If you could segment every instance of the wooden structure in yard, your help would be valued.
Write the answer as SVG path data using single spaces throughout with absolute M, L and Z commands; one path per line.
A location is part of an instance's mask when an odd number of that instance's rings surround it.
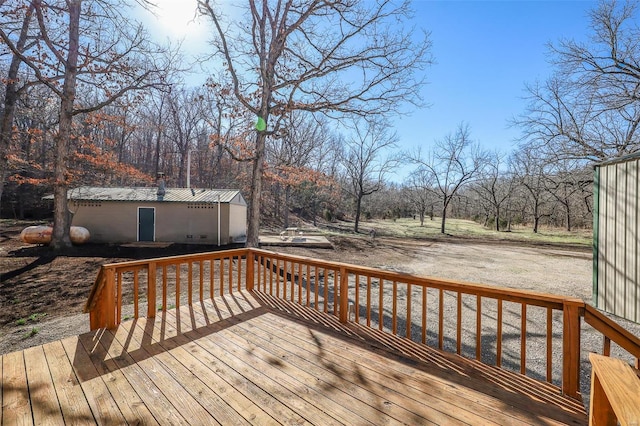
M 623 318 L 640 323 L 640 205 L 638 200 L 640 195 L 640 152 L 595 165 L 594 180 L 594 204 L 593 303 L 599 308 Z
M 2 356 L 2 423 L 156 423 L 231 424 L 297 423 L 316 424 L 586 424 L 588 419 L 580 397 L 582 320 L 604 336 L 603 355 L 612 354 L 611 343 L 638 367 L 640 340 L 579 299 L 416 276 L 253 249 L 234 250 L 102 265 L 85 309 L 90 313 L 92 333 Z M 614 398 L 605 387 L 591 401 L 592 407 Z
M 85 187 L 74 188 L 68 192 L 69 208 L 73 215 L 72 225 L 87 228 L 91 235 L 91 242 L 106 243 L 151 242 L 168 242 L 190 244 L 208 244 L 221 246 L 244 241 L 246 237 L 247 204 L 238 190 L 167 188 L 161 186 L 145 188 L 119 188 Z

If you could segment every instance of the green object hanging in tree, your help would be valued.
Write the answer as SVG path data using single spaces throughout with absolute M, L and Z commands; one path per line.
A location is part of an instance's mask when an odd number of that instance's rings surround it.
M 258 117 L 258 118 L 257 122 L 255 126 L 256 130 L 260 131 L 264 131 L 266 128 L 266 124 L 265 120 L 261 117 Z

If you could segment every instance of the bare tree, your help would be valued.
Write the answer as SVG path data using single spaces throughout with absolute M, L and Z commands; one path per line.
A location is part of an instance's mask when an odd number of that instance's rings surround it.
M 533 232 L 538 233 L 540 222 L 542 218 L 551 216 L 553 211 L 551 204 L 550 195 L 547 189 L 546 181 L 549 167 L 545 159 L 539 156 L 536 152 L 535 148 L 528 146 L 522 146 L 512 155 L 511 164 L 514 175 L 517 180 L 519 185 L 524 188 L 527 195 L 527 199 L 533 220 Z
M 479 196 L 481 200 L 491 208 L 495 216 L 495 230 L 500 232 L 500 220 L 502 209 L 509 200 L 513 192 L 514 186 L 514 180 L 509 177 L 504 169 L 505 165 L 505 156 L 498 152 L 495 152 L 490 155 L 489 160 L 472 187 L 473 191 Z
M 198 89 L 187 89 L 184 87 L 174 87 L 171 91 L 171 96 L 168 96 L 165 102 L 167 103 L 168 115 L 165 126 L 165 134 L 172 143 L 171 151 L 177 155 L 179 160 L 178 173 L 178 181 L 180 185 L 187 187 L 187 181 L 190 181 L 190 176 L 184 176 L 187 172 L 187 162 L 190 156 L 189 152 L 196 148 L 197 137 L 201 128 L 203 122 L 204 96 L 200 93 Z
M 414 207 L 418 212 L 420 221 L 420 226 L 424 226 L 424 219 L 427 213 L 432 221 L 433 219 L 435 206 L 438 201 L 438 194 L 434 188 L 435 184 L 435 177 L 430 170 L 423 167 L 417 169 L 411 173 L 406 182 L 405 186 L 408 190 L 407 194 Z
M 349 191 L 355 202 L 355 212 L 354 231 L 358 233 L 363 198 L 376 192 L 383 188 L 386 176 L 397 164 L 397 159 L 390 156 L 390 152 L 397 144 L 397 135 L 389 132 L 388 128 L 378 123 L 372 123 L 361 120 L 355 122 L 353 135 L 348 139 L 343 163 Z
M 289 218 L 290 202 L 292 189 L 301 184 L 315 183 L 320 177 L 313 168 L 314 158 L 330 136 L 327 130 L 327 120 L 316 120 L 312 114 L 302 111 L 292 111 L 284 124 L 282 136 L 273 140 L 271 144 L 267 147 L 266 158 L 269 165 L 269 173 L 277 188 L 284 187 L 284 204 L 276 206 L 276 211 L 282 213 L 284 227 L 289 227 Z M 280 200 L 280 194 L 276 194 L 276 200 Z
M 591 169 L 583 165 L 578 161 L 569 161 L 567 160 L 554 163 L 553 167 L 547 175 L 545 181 L 548 191 L 562 207 L 565 213 L 564 222 L 567 231 L 572 231 L 573 207 L 577 199 L 584 201 L 588 212 L 591 213 L 591 206 L 588 201 L 590 197 L 593 181 Z M 585 192 L 590 195 L 585 197 Z
M 57 0 L 46 2 L 42 0 L 31 0 L 38 27 L 38 43 L 27 51 L 22 51 L 4 29 L 0 28 L 0 37 L 13 53 L 33 72 L 40 83 L 45 85 L 60 101 L 58 129 L 55 139 L 55 162 L 53 178 L 54 196 L 54 226 L 52 240 L 52 246 L 56 251 L 70 246 L 69 229 L 70 222 L 67 207 L 67 193 L 69 182 L 69 145 L 73 135 L 73 116 L 98 110 L 120 98 L 129 91 L 145 89 L 161 83 L 168 71 L 167 63 L 158 63 L 168 57 L 161 55 L 164 51 L 151 44 L 142 26 L 131 21 L 126 15 L 127 3 L 107 1 Z M 88 105 L 76 105 L 76 94 L 79 89 L 93 93 L 95 101 Z
M 462 186 L 470 181 L 478 175 L 487 163 L 487 153 L 481 149 L 480 145 L 472 141 L 468 125 L 461 123 L 455 133 L 451 133 L 435 143 L 433 148 L 425 158 L 419 150 L 409 155 L 410 159 L 426 172 L 434 176 L 436 189 L 442 202 L 441 231 L 444 235 L 448 207 L 453 198 Z
M 257 247 L 260 218 L 260 200 L 262 191 L 265 148 L 267 137 L 278 134 L 282 120 L 291 109 L 340 115 L 357 114 L 363 116 L 398 112 L 399 105 L 405 102 L 418 103 L 420 89 L 425 81 L 415 73 L 430 64 L 430 43 L 426 34 L 419 38 L 403 27 L 411 12 L 407 1 L 397 3 L 389 0 L 337 2 L 318 0 L 246 0 L 243 16 L 236 23 L 225 23 L 219 9 L 212 0 L 198 0 L 199 12 L 210 20 L 214 28 L 213 46 L 215 55 L 222 59 L 229 76 L 234 95 L 248 112 L 257 117 L 251 186 L 247 245 Z
M 556 73 L 545 82 L 527 86 L 529 104 L 525 112 L 513 121 L 523 129 L 523 140 L 536 144 L 537 149 L 546 153 L 551 159 L 577 159 L 601 161 L 640 150 L 640 46 L 637 42 L 638 32 L 636 23 L 638 8 L 637 1 L 599 1 L 597 8 L 591 11 L 590 37 L 588 42 L 579 42 L 572 40 L 563 40 L 550 47 L 552 62 L 556 68 Z
M 12 40 L 18 53 L 12 53 L 11 59 L 4 82 L 6 81 L 4 98 L 3 99 L 3 108 L 0 109 L 0 201 L 2 200 L 3 188 L 7 173 L 8 161 L 11 140 L 13 135 L 13 125 L 15 112 L 20 90 L 26 87 L 26 82 L 20 81 L 19 74 L 21 62 L 20 54 L 29 48 L 30 40 L 30 29 L 33 19 L 34 6 L 32 2 L 27 5 L 19 8 L 13 5 L 14 9 L 5 11 L 6 16 L 12 16 L 19 23 L 16 27 L 17 39 L 11 36 L 12 31 L 8 31 L 8 35 Z M 2 26 L 11 27 L 7 22 L 2 22 Z

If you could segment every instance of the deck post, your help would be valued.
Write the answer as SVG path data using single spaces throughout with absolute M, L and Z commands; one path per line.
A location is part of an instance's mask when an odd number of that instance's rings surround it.
M 147 299 L 148 307 L 147 318 L 155 318 L 156 312 L 156 273 L 157 267 L 155 262 L 150 262 L 148 266 L 147 285 Z
M 339 321 L 342 323 L 348 323 L 348 274 L 346 269 L 344 266 L 340 266 L 340 271 L 339 308 Z
M 104 312 L 104 326 L 109 329 L 115 329 L 117 324 L 116 320 L 115 291 L 115 270 L 109 267 L 106 271 L 104 294 L 102 300 Z
M 584 305 L 584 301 L 577 299 L 568 299 L 563 302 L 563 369 L 562 392 L 566 395 L 575 398 L 579 398 L 580 358 L 580 310 Z
M 108 328 L 112 329 L 116 327 L 115 316 L 115 271 L 111 268 L 103 268 L 102 271 L 104 271 L 104 284 L 97 300 L 93 308 L 90 312 L 90 329 L 95 330 L 101 328 Z
M 112 329 L 116 327 L 115 318 L 115 271 L 111 268 L 103 268 L 104 275 L 103 280 L 104 284 L 97 299 L 93 308 L 90 312 L 90 329 L 95 330 L 101 328 L 110 328 Z
M 253 251 L 248 248 L 246 256 L 246 281 L 245 286 L 247 291 L 253 291 L 254 287 L 254 264 L 255 260 Z

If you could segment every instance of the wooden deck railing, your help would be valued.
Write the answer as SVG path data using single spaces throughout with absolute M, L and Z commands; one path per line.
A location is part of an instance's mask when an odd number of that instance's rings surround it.
M 343 323 L 352 322 L 476 359 L 484 363 L 519 372 L 559 386 L 569 396 L 579 398 L 581 318 L 604 336 L 603 355 L 609 355 L 612 340 L 633 356 L 637 367 L 640 356 L 640 340 L 580 299 L 448 280 L 420 277 L 402 273 L 282 254 L 256 249 L 235 250 L 103 265 L 99 273 L 85 310 L 90 313 L 91 328 L 114 327 L 126 316 L 139 317 L 140 307 L 146 305 L 148 317 L 154 317 L 156 312 L 239 290 L 257 291 L 337 316 Z M 123 315 L 124 304 L 130 312 Z
M 146 317 L 155 317 L 157 311 L 162 311 L 209 298 L 232 293 L 236 290 L 252 289 L 245 284 L 251 281 L 251 270 L 254 263 L 246 263 L 247 249 L 234 250 L 107 264 L 101 267 L 85 307 L 85 312 L 89 312 L 91 329 L 116 327 L 126 317 L 139 318 L 141 305 L 146 307 Z M 132 312 L 123 314 L 124 305 L 131 307 Z

